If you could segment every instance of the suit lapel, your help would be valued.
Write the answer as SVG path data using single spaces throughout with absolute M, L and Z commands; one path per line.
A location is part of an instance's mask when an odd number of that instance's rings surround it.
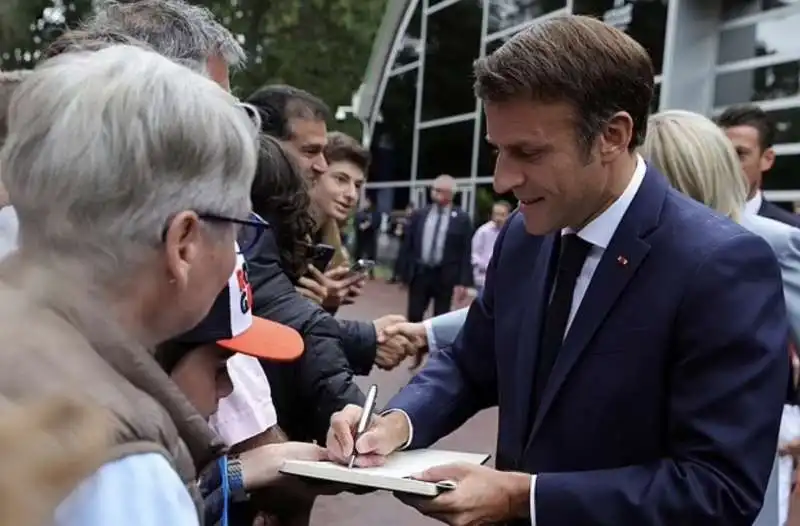
M 569 329 L 542 396 L 528 443 L 530 447 L 531 442 L 568 375 L 590 343 L 595 334 L 612 310 L 617 300 L 630 282 L 648 253 L 650 245 L 644 238 L 656 227 L 668 186 L 663 177 L 652 169 L 648 169 L 639 189 L 617 228 L 594 273 L 574 319 Z
M 531 421 L 531 407 L 529 403 L 533 387 L 534 372 L 543 321 L 550 289 L 550 269 L 553 252 L 557 250 L 556 237 L 552 235 L 543 239 L 531 264 L 532 268 L 529 285 L 520 288 L 528 298 L 536 298 L 532 301 L 520 301 L 520 305 L 524 306 L 520 317 L 517 347 L 521 351 L 517 353 L 515 364 L 516 388 L 515 399 L 519 401 L 514 408 L 515 416 L 513 421 L 524 427 L 521 431 L 518 448 L 521 452 Z

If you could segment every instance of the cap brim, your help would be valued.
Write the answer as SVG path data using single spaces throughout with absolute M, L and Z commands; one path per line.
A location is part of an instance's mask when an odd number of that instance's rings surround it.
M 251 326 L 245 331 L 234 338 L 223 340 L 218 340 L 217 344 L 231 351 L 248 355 L 261 359 L 280 361 L 291 361 L 300 357 L 304 349 L 304 343 L 300 334 L 292 328 L 261 318 L 253 316 Z

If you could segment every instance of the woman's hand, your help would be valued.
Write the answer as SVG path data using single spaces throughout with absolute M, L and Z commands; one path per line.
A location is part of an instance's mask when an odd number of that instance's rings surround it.
M 322 305 L 329 294 L 328 290 L 325 285 L 311 278 L 304 276 L 298 279 L 298 284 L 295 288 L 300 294 L 314 302 Z
M 242 453 L 239 457 L 242 467 L 243 479 L 245 490 L 250 491 L 266 487 L 279 482 L 282 476 L 279 471 L 285 461 L 290 460 L 299 460 L 318 461 L 327 460 L 327 453 L 325 449 L 314 444 L 299 442 L 284 442 L 282 443 L 265 445 Z
M 341 305 L 344 300 L 359 283 L 363 284 L 365 280 L 365 276 L 358 274 L 351 274 L 348 266 L 341 266 L 328 270 L 324 274 L 314 267 L 309 265 L 309 274 L 303 278 L 315 281 L 317 284 L 325 289 L 327 293 L 321 304 L 327 308 L 335 308 Z M 299 281 L 300 284 L 304 283 Z

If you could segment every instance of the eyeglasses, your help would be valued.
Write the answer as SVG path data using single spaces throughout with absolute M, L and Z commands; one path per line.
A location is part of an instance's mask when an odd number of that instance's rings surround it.
M 269 223 L 257 214 L 251 211 L 247 219 L 240 219 L 208 213 L 201 213 L 197 216 L 203 220 L 213 222 L 221 222 L 232 223 L 237 226 L 237 242 L 239 249 L 239 253 L 247 258 L 253 255 L 258 244 L 262 237 L 264 232 L 270 227 Z M 169 225 L 167 225 L 162 232 L 162 242 L 166 240 Z
M 239 247 L 239 253 L 246 257 L 252 256 L 266 229 L 270 227 L 269 223 L 257 214 L 252 211 L 247 219 L 242 219 L 234 218 L 212 214 L 200 214 L 197 216 L 204 220 L 211 221 L 232 223 L 238 226 L 237 237 L 237 243 Z

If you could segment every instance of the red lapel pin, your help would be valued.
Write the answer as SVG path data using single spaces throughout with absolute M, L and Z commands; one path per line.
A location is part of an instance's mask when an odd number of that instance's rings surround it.
M 624 267 L 628 265 L 628 259 L 621 255 L 617 257 L 617 261 L 619 265 Z

